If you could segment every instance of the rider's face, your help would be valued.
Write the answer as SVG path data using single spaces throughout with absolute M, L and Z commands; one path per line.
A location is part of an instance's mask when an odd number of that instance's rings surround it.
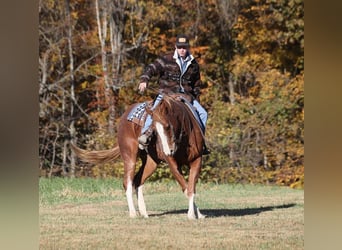
M 185 57 L 189 48 L 188 46 L 177 46 L 176 48 L 178 53 L 181 57 Z

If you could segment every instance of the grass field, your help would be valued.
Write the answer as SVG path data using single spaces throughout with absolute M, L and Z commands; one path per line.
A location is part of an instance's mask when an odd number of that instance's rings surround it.
M 230 185 L 198 184 L 196 202 L 202 213 L 208 217 L 202 220 L 188 220 L 186 215 L 188 203 L 176 182 L 164 183 L 148 183 L 144 186 L 145 200 L 150 217 L 146 219 L 142 218 L 129 219 L 125 195 L 122 187 L 121 180 L 111 179 L 45 179 L 41 178 L 39 183 L 40 195 L 39 201 L 40 211 L 40 249 L 242 249 L 304 249 L 304 191 L 284 187 L 245 185 Z

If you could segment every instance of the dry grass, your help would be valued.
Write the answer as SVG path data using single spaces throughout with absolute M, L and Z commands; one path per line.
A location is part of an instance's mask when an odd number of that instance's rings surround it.
M 304 249 L 304 191 L 278 187 L 198 184 L 198 191 L 197 204 L 201 209 L 202 213 L 208 215 L 204 220 L 191 221 L 186 218 L 187 201 L 177 185 L 173 183 L 166 184 L 148 183 L 145 187 L 145 198 L 150 217 L 146 219 L 141 218 L 129 219 L 124 193 L 118 183 L 112 186 L 106 185 L 93 191 L 89 188 L 85 188 L 90 182 L 92 186 L 100 185 L 101 179 L 93 182 L 88 180 L 85 184 L 72 187 L 71 182 L 60 185 L 53 192 L 43 188 L 40 191 L 41 195 L 40 204 L 40 249 L 189 249 Z M 44 180 L 41 185 L 48 187 Z M 50 196 L 43 192 L 51 192 Z M 51 182 L 47 185 L 56 185 Z

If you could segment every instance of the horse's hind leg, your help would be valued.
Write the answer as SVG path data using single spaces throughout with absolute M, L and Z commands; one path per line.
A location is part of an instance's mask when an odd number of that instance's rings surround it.
M 131 157 L 128 155 L 122 155 L 123 160 L 124 164 L 124 178 L 123 183 L 126 195 L 127 203 L 128 203 L 129 215 L 132 218 L 136 217 L 136 212 L 133 200 L 133 178 L 135 170 L 136 159 L 135 157 Z
M 129 212 L 130 217 L 136 217 L 136 212 L 133 200 L 133 179 L 135 172 L 135 167 L 137 159 L 138 151 L 138 142 L 137 138 L 140 133 L 141 127 L 131 122 L 126 119 L 129 113 L 134 106 L 131 106 L 122 116 L 119 124 L 118 131 L 118 142 L 120 150 L 121 157 L 124 163 L 124 177 L 123 184 L 125 189 Z
M 199 175 L 201 167 L 201 157 L 200 157 L 190 164 L 190 172 L 188 181 L 188 185 L 187 194 L 189 201 L 188 218 L 191 219 L 198 219 L 205 218 L 205 216 L 201 214 L 199 208 L 196 206 L 195 201 L 196 185 Z
M 154 171 L 155 171 L 157 164 L 154 160 L 150 157 L 145 155 L 142 159 L 143 162 L 141 167 L 136 175 L 135 174 L 134 181 L 134 185 L 136 189 L 136 193 L 137 195 L 139 212 L 143 217 L 148 218 L 148 216 L 144 199 L 143 194 L 143 185 L 146 179 L 151 176 Z
M 129 216 L 132 218 L 136 217 L 136 211 L 134 206 L 133 197 L 133 185 L 132 181 L 134 172 L 132 175 L 130 173 L 126 173 L 126 171 L 125 170 L 124 178 L 124 185 L 126 196 L 127 201 L 128 205 L 129 212 Z M 126 163 L 125 165 L 125 169 L 126 169 Z

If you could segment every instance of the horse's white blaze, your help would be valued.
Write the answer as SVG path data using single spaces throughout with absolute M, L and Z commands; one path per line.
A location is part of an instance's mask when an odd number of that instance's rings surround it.
M 143 185 L 142 185 L 140 186 L 139 186 L 137 190 L 138 202 L 138 206 L 140 214 L 144 217 L 147 218 L 148 216 L 146 209 L 146 207 L 143 195 Z
M 131 180 L 128 180 L 127 183 L 126 197 L 128 205 L 130 217 L 136 217 L 136 212 L 134 207 L 133 198 L 133 188 Z
M 161 141 L 163 149 L 163 152 L 167 155 L 171 155 L 171 151 L 167 141 L 167 136 L 165 134 L 163 126 L 158 122 L 156 122 L 156 129 L 158 134 L 159 134 Z

